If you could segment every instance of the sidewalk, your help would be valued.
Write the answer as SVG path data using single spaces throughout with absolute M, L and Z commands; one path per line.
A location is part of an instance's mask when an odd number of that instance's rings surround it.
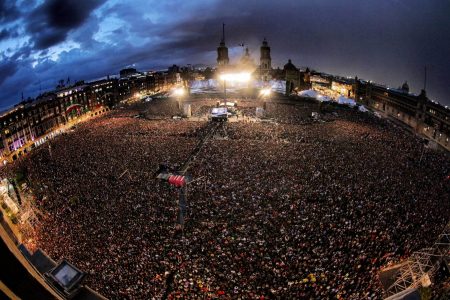
M 21 244 L 22 242 L 22 235 L 18 227 L 18 225 L 12 223 L 12 222 L 5 209 L 0 205 L 0 210 L 3 216 L 3 221 L 5 222 L 8 227 L 3 229 L 7 232 L 11 239 L 12 239 L 18 243 L 16 244 Z M 10 235 L 12 234 L 13 236 Z

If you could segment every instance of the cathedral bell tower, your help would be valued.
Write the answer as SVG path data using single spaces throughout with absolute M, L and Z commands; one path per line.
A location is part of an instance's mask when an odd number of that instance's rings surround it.
M 262 45 L 260 48 L 260 71 L 261 79 L 265 81 L 270 80 L 271 78 L 271 69 L 272 71 L 271 63 L 270 48 L 265 38 L 264 39 Z
M 225 45 L 225 32 L 224 27 L 225 29 L 225 24 L 223 24 L 223 26 L 222 39 L 218 48 L 217 49 L 217 55 L 218 53 L 217 60 L 217 64 L 219 68 L 225 66 L 229 64 L 228 49 Z

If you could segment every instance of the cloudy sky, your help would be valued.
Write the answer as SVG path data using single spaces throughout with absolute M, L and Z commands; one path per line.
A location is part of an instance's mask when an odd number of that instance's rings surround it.
M 428 71 L 427 92 L 429 97 L 450 106 L 450 0 L 317 0 L 311 1 L 295 0 L 202 0 L 177 1 L 173 0 L 40 0 L 0 0 L 0 110 L 19 102 L 22 94 L 33 97 L 41 91 L 51 90 L 60 79 L 87 80 L 118 73 L 121 68 L 132 65 L 141 70 L 158 70 L 174 64 L 214 64 L 216 57 L 215 49 L 220 41 L 222 22 L 226 23 L 226 40 L 232 59 L 241 55 L 240 42 L 248 45 L 255 58 L 259 58 L 258 48 L 263 38 L 267 38 L 272 49 L 273 65 L 282 67 L 290 57 L 298 67 L 307 66 L 320 71 L 347 76 L 355 76 L 396 87 L 407 80 L 413 92 L 418 93 L 423 86 L 424 65 Z

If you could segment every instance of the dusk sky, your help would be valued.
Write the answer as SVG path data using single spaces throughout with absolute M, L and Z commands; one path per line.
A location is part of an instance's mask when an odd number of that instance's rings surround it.
M 102 0 L 50 0 L 46 1 L 24 0 L 20 1 L 0 0 L 0 109 L 4 109 L 20 101 L 22 91 L 25 97 L 33 97 L 56 86 L 59 79 L 88 80 L 118 73 L 120 69 L 132 65 L 142 71 L 164 69 L 171 65 L 202 64 L 215 65 L 216 48 L 220 42 L 222 23 L 226 23 L 226 43 L 234 60 L 242 54 L 241 42 L 248 45 L 254 59 L 258 61 L 261 41 L 266 37 L 272 49 L 273 66 L 283 66 L 289 57 L 297 67 L 308 66 L 313 69 L 337 75 L 358 77 L 395 87 L 407 80 L 413 93 L 419 93 L 423 87 L 424 65 L 428 70 L 427 93 L 429 97 L 445 105 L 450 105 L 450 0 L 341 0 L 290 1 L 248 0 L 244 1 L 224 0 L 187 1 L 159 0 L 108 1 Z

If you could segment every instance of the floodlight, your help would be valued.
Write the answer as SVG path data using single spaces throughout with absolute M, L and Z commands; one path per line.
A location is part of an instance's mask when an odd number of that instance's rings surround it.
M 261 96 L 266 97 L 270 96 L 271 92 L 271 89 L 269 88 L 264 88 L 266 89 L 262 89 L 260 92 Z
M 176 88 L 174 91 L 174 95 L 179 97 L 184 95 L 185 92 L 183 88 Z

